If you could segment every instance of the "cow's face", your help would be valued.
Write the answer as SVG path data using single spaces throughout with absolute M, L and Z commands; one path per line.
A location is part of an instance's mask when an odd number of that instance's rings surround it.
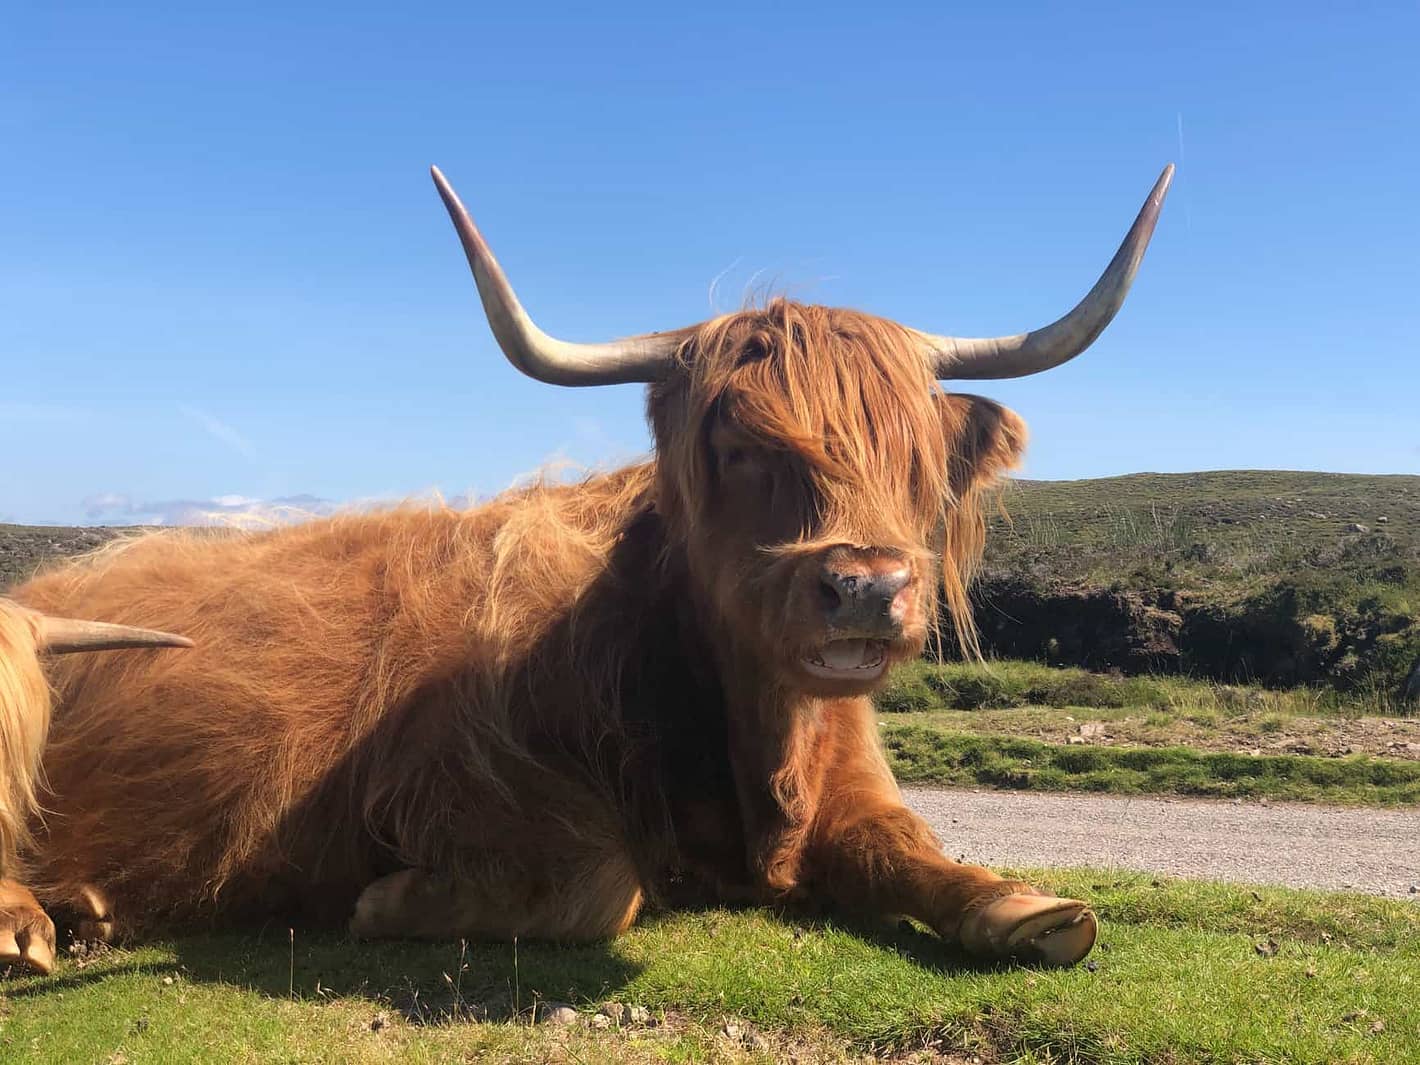
M 433 175 L 469 262 L 490 325 L 505 355 L 518 369 L 546 383 L 574 386 L 650 383 L 650 415 L 658 447 L 657 505 L 685 554 L 700 606 L 713 612 L 723 647 L 759 658 L 782 682 L 800 690 L 836 695 L 870 691 L 893 662 L 920 652 L 933 617 L 939 581 L 962 643 L 975 646 L 965 586 L 982 547 L 981 490 L 1017 461 L 1025 431 L 1018 417 L 988 401 L 944 394 L 935 380 L 988 380 L 1040 373 L 1078 356 L 1102 333 L 1124 301 L 1152 234 L 1174 172 L 1169 165 L 1159 177 L 1116 254 L 1086 297 L 1062 318 L 1029 333 L 969 339 L 914 330 L 872 316 L 784 301 L 669 333 L 644 334 L 601 344 L 573 343 L 547 335 L 530 319 L 477 227 L 441 173 Z
M 893 663 L 920 655 L 935 617 L 939 586 L 944 590 L 959 633 L 970 638 L 970 613 L 963 588 L 981 547 L 979 492 L 1018 459 L 1025 431 L 1017 416 L 988 401 L 943 393 L 911 332 L 889 321 L 847 311 L 776 301 L 766 309 L 731 315 L 700 326 L 684 343 L 680 370 L 652 389 L 649 409 L 658 448 L 658 504 L 685 550 L 699 599 L 715 616 L 737 655 L 751 655 L 788 687 L 822 695 L 861 694 L 877 687 Z

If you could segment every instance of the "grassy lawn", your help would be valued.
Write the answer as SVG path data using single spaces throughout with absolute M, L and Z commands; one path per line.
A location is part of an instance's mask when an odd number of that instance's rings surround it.
M 890 714 L 934 709 L 976 711 L 1043 707 L 1061 709 L 1148 711 L 1199 724 L 1222 721 L 1251 722 L 1305 718 L 1340 722 L 1391 714 L 1398 709 L 1385 698 L 1372 694 L 1343 694 L 1324 688 L 1267 689 L 1260 686 L 1225 684 L 1176 676 L 1103 674 L 1016 660 L 994 660 L 986 664 L 913 662 L 900 667 L 878 699 L 879 709 Z
M 0 982 L 0 1060 L 8 1062 L 343 1062 L 480 1060 L 543 1061 L 847 1061 L 870 1053 L 904 1060 L 1117 1063 L 1235 1062 L 1403 1062 L 1420 1060 L 1420 905 L 1359 896 L 1238 888 L 1111 873 L 1035 871 L 1027 874 L 1056 891 L 1092 899 L 1105 928 L 1091 966 L 1064 971 L 970 967 L 930 936 L 903 927 L 879 932 L 749 910 L 680 914 L 651 919 L 611 945 L 571 948 L 511 947 L 471 947 L 461 956 L 459 945 L 353 945 L 337 937 L 296 938 L 293 967 L 286 931 L 188 938 L 67 962 L 55 976 Z M 540 998 L 573 1003 L 581 1016 L 567 1027 L 512 1021 L 514 1004 L 529 1012 Z M 644 1008 L 649 1018 L 596 1031 L 590 1018 L 608 1000 Z
M 1245 797 L 1334 804 L 1398 806 L 1420 803 L 1420 763 L 1356 757 L 1333 759 L 1293 755 L 1257 756 L 1176 748 L 1150 748 L 1063 746 L 1026 739 L 949 732 L 921 725 L 887 725 L 882 734 L 896 775 L 902 782 L 1056 792 L 1071 791 L 1124 794 L 1166 794 L 1222 798 Z
M 1420 719 L 1376 716 L 1384 707 L 1364 698 L 1315 689 L 1270 690 L 1168 677 L 1103 675 L 1024 662 L 1002 661 L 987 666 L 914 663 L 902 669 L 878 699 L 883 737 L 898 777 L 906 782 L 1034 790 L 1172 794 L 1215 797 L 1249 797 L 1348 804 L 1404 805 L 1420 802 Z

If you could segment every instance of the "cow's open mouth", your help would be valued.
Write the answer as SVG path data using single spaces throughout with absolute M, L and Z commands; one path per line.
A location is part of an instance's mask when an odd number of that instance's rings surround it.
M 876 679 L 885 669 L 887 658 L 887 641 L 863 639 L 841 639 L 830 641 L 817 650 L 803 657 L 801 663 L 804 669 L 814 677 L 833 680 L 857 680 L 864 681 Z

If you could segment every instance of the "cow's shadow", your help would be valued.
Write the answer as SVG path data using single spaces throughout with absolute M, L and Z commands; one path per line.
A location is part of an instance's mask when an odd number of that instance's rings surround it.
M 366 1000 L 375 1008 L 395 1010 L 415 1024 L 444 1024 L 531 1016 L 542 1001 L 583 1005 L 609 1001 L 634 1001 L 634 982 L 645 968 L 615 941 L 587 944 L 358 941 L 341 932 L 291 930 L 284 921 L 227 930 L 187 933 L 163 944 L 173 954 L 173 979 L 244 989 L 274 999 L 294 998 L 308 1002 Z M 995 967 L 973 961 L 935 936 L 905 922 L 860 921 L 841 915 L 803 909 L 779 909 L 769 915 L 801 936 L 842 931 L 927 969 L 943 973 L 976 972 Z M 3 984 L 6 996 L 15 999 L 56 995 L 125 974 L 159 972 L 164 966 L 119 950 L 93 958 L 67 958 L 53 976 L 13 979 Z M 710 920 L 737 908 L 688 906 L 642 916 L 641 925 L 679 919 L 683 915 Z

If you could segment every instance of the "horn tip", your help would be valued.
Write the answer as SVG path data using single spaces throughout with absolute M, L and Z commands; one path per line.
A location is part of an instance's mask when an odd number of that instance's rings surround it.
M 1156 192 L 1161 195 L 1167 192 L 1170 187 L 1176 172 L 1176 166 L 1173 162 L 1169 162 L 1163 169 L 1156 183 Z

